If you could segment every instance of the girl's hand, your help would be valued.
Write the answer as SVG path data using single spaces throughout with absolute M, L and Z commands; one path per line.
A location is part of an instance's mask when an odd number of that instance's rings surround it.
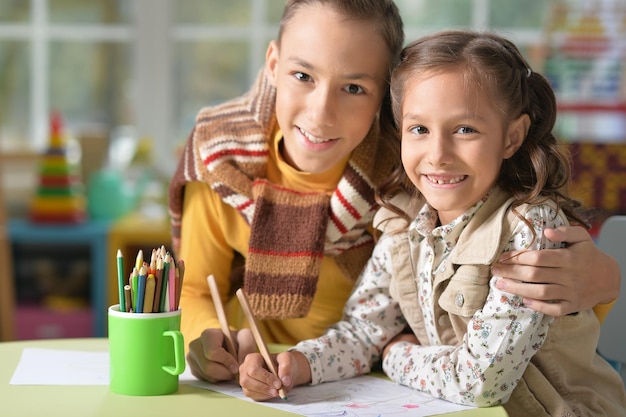
M 228 353 L 224 347 L 224 336 L 221 329 L 206 329 L 199 338 L 192 341 L 189 345 L 189 351 L 187 355 L 187 360 L 191 372 L 196 378 L 213 383 L 234 380 L 238 372 L 239 364 L 245 357 L 248 354 L 256 351 L 256 345 L 249 329 L 245 329 L 237 332 L 233 332 L 233 340 L 235 341 L 237 353 L 237 359 Z
M 619 267 L 615 259 L 599 250 L 586 230 L 578 225 L 545 230 L 544 235 L 553 242 L 567 242 L 567 248 L 536 251 L 514 252 L 504 253 L 492 268 L 492 274 L 504 277 L 496 283 L 499 289 L 524 297 L 525 305 L 548 315 L 560 316 L 592 308 L 596 305 L 611 302 L 619 296 L 621 279 Z
M 401 333 L 395 336 L 385 347 L 383 351 L 382 359 L 384 359 L 387 355 L 392 346 L 398 343 L 403 342 L 408 342 L 414 344 L 419 344 L 417 337 L 411 332 L 407 333 Z
M 307 383 L 311 381 L 311 374 L 309 364 L 305 357 L 302 353 L 293 351 L 279 353 L 278 355 L 271 355 L 277 364 L 278 377 L 272 374 L 267 368 L 264 360 L 261 354 L 255 353 L 247 355 L 244 361 L 239 368 L 239 381 L 245 395 L 256 401 L 263 401 L 279 397 L 278 391 L 282 388 L 286 394 L 295 386 Z

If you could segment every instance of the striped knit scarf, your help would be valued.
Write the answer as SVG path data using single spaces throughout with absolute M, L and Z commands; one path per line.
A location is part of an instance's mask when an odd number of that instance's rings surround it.
M 323 256 L 332 256 L 345 274 L 355 280 L 371 253 L 374 241 L 368 230 L 377 206 L 374 199 L 374 188 L 389 174 L 392 163 L 388 154 L 382 151 L 377 128 L 373 128 L 363 142 L 356 148 L 336 189 L 330 197 L 323 193 L 305 193 L 283 188 L 265 180 L 266 167 L 272 135 L 275 130 L 275 90 L 262 73 L 250 91 L 243 96 L 215 107 L 203 109 L 198 115 L 195 127 L 185 147 L 178 167 L 169 186 L 169 210 L 171 218 L 174 251 L 178 252 L 184 185 L 190 181 L 205 181 L 228 204 L 237 209 L 252 228 L 244 275 L 244 290 L 257 317 L 278 319 L 304 317 L 308 312 L 314 296 Z

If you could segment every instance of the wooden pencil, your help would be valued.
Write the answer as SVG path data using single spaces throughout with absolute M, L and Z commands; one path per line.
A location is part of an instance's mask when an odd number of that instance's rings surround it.
M 132 312 L 132 290 L 130 285 L 126 284 L 124 287 L 125 307 L 125 312 Z
M 143 313 L 152 313 L 153 311 L 154 300 L 155 286 L 155 279 L 154 275 L 150 273 L 146 279 L 145 292 L 143 306 Z
M 237 359 L 238 358 L 233 339 L 231 334 L 230 329 L 223 306 L 215 279 L 213 275 L 208 275 L 207 280 L 211 294 L 217 314 L 220 323 L 221 329 L 224 335 L 225 340 L 226 350 Z
M 258 328 L 257 322 L 245 295 L 241 288 L 235 291 L 245 315 L 249 323 L 250 328 L 252 332 L 259 351 L 264 359 L 269 370 L 278 378 L 278 373 L 275 367 L 266 344 Z M 282 387 L 278 391 L 280 398 L 285 400 L 287 397 Z
M 157 265 L 155 277 L 155 291 L 153 304 L 152 311 L 156 313 L 160 312 L 161 289 L 163 282 L 163 258 L 159 256 L 157 259 Z

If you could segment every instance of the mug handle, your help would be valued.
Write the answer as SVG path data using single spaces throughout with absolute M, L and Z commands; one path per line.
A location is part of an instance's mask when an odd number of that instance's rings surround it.
M 163 334 L 164 336 L 168 336 L 172 338 L 174 346 L 174 354 L 175 366 L 169 366 L 165 365 L 161 368 L 172 375 L 179 375 L 183 373 L 185 369 L 186 364 L 184 354 L 184 344 L 183 337 L 180 331 L 167 330 Z

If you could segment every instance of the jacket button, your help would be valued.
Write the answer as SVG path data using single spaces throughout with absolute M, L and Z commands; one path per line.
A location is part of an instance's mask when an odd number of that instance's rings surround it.
M 456 296 L 455 299 L 455 303 L 457 307 L 462 307 L 464 303 L 464 299 L 463 294 L 459 292 Z

